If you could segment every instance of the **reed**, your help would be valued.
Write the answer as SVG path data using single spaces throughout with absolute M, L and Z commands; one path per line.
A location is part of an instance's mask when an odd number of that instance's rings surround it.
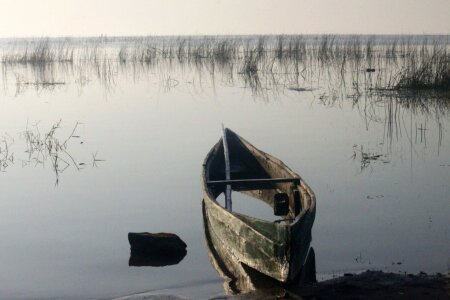
M 43 39 L 34 42 L 28 43 L 25 46 L 18 49 L 13 49 L 9 52 L 3 54 L 1 61 L 4 63 L 15 64 L 13 63 L 28 64 L 32 64 L 37 65 L 41 64 L 58 62 L 59 63 L 72 63 L 74 60 L 74 51 L 75 50 L 63 43 L 54 45 L 51 43 L 49 39 Z
M 398 76 L 398 79 L 395 85 L 396 89 L 422 90 L 427 89 L 450 90 L 450 57 L 447 52 L 446 48 L 434 46 L 431 54 L 422 49 L 420 53 L 411 53 L 407 59 L 405 64 Z
M 232 71 L 248 77 L 258 75 L 262 82 L 264 77 L 283 82 L 297 82 L 300 77 L 305 81 L 332 81 L 331 85 L 345 87 L 355 94 L 384 89 L 398 90 L 403 89 L 449 89 L 449 71 L 448 42 L 433 47 L 426 41 L 418 42 L 408 37 L 392 37 L 388 43 L 382 42 L 377 37 L 343 36 L 283 36 L 235 37 L 193 37 L 161 38 L 150 37 L 132 38 L 109 38 L 103 37 L 88 39 L 82 42 L 72 41 L 56 41 L 49 39 L 40 39 L 24 42 L 16 47 L 4 48 L 1 58 L 3 68 L 17 64 L 25 64 L 33 68 L 38 75 L 48 73 L 44 68 L 50 69 L 57 65 L 66 64 L 72 69 L 84 74 L 91 73 L 82 69 L 89 70 L 106 86 L 113 86 L 115 78 L 119 72 L 128 68 L 148 70 L 155 69 L 158 73 L 164 68 L 172 67 L 175 63 L 182 68 L 192 68 L 198 72 L 206 72 L 212 76 L 217 72 L 225 72 L 228 78 L 232 78 Z M 63 80 L 51 80 L 42 78 L 30 82 L 63 82 Z
M 0 137 L 0 172 L 5 172 L 6 168 L 11 164 L 14 163 L 14 154 L 10 149 L 10 144 L 15 141 L 9 136 L 4 135 Z

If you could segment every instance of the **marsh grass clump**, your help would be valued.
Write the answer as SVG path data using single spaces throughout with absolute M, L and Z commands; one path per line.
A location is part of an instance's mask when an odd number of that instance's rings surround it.
M 435 48 L 431 55 L 426 54 L 418 55 L 416 52 L 408 57 L 405 65 L 398 75 L 398 80 L 395 85 L 396 89 L 424 90 L 433 89 L 450 91 L 450 58 L 445 48 Z
M 211 56 L 214 61 L 215 62 L 221 65 L 225 65 L 229 63 L 233 60 L 237 58 L 236 57 L 237 48 L 234 42 L 225 40 L 218 43 L 212 48 L 211 52 Z
M 34 41 L 9 52 L 3 54 L 1 61 L 4 63 L 11 64 L 17 63 L 24 64 L 32 64 L 36 65 L 48 63 L 72 63 L 74 60 L 74 49 L 63 43 L 55 44 L 51 43 L 49 39 L 44 39 L 40 40 Z
M 69 153 L 68 149 L 69 141 L 75 138 L 79 138 L 79 136 L 75 134 L 77 128 L 80 123 L 76 123 L 70 135 L 64 140 L 60 140 L 57 136 L 57 132 L 61 127 L 61 120 L 51 126 L 49 132 L 41 133 L 36 123 L 31 129 L 27 126 L 25 132 L 22 133 L 25 140 L 27 148 L 26 152 L 28 155 L 28 160 L 22 162 L 24 165 L 32 163 L 36 165 L 40 164 L 43 165 L 49 160 L 56 177 L 56 185 L 59 181 L 59 175 L 67 169 L 71 165 L 80 170 L 79 163 L 76 162 L 73 156 Z
M 371 152 L 364 150 L 363 146 L 361 144 L 358 148 L 358 145 L 353 145 L 353 152 L 352 159 L 355 160 L 359 159 L 360 163 L 360 170 L 361 172 L 368 167 L 374 162 L 379 160 L 383 162 L 383 163 L 387 163 L 390 161 L 386 159 L 388 155 Z
M 52 125 L 48 131 L 41 131 L 38 122 L 30 126 L 26 125 L 26 129 L 19 134 L 19 139 L 25 143 L 25 151 L 20 151 L 28 156 L 25 159 L 20 157 L 16 158 L 14 144 L 15 146 L 15 138 L 8 134 L 0 136 L 0 172 L 5 172 L 8 167 L 12 165 L 18 160 L 22 162 L 22 167 L 29 166 L 45 166 L 50 162 L 51 168 L 55 175 L 56 179 L 55 184 L 58 184 L 60 174 L 70 167 L 74 167 L 79 171 L 89 164 L 86 162 L 78 162 L 72 154 L 69 148 L 74 145 L 73 140 L 81 138 L 77 133 L 78 127 L 81 123 L 77 122 L 68 135 L 63 138 L 60 131 L 62 127 L 61 120 Z M 92 167 L 98 167 L 98 163 L 106 160 L 98 158 L 98 152 L 92 153 Z
M 14 163 L 14 153 L 10 151 L 10 143 L 14 141 L 13 140 L 10 136 L 4 136 L 0 137 L 0 172 L 5 172 L 6 168 L 12 163 Z
M 141 44 L 137 45 L 122 45 L 117 53 L 117 59 L 113 56 L 109 59 L 112 63 L 116 61 L 120 64 L 124 66 L 149 65 L 155 65 L 155 58 L 157 57 L 156 50 L 149 45 Z
M 258 71 L 258 61 L 257 57 L 254 53 L 253 51 L 250 51 L 245 54 L 244 55 L 244 56 L 241 74 L 242 73 L 248 75 L 253 75 L 257 73 Z
M 287 58 L 294 60 L 296 62 L 303 60 L 306 56 L 307 52 L 306 44 L 301 36 L 298 38 L 292 38 L 288 41 L 284 56 Z

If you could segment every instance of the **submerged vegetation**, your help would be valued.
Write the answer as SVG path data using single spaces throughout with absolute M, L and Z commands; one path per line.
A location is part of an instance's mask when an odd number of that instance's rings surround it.
M 22 167 L 29 166 L 45 166 L 49 161 L 56 178 L 55 184 L 59 183 L 60 174 L 70 167 L 73 167 L 80 171 L 88 164 L 84 162 L 78 162 L 69 149 L 69 144 L 73 143 L 73 139 L 80 139 L 80 136 L 76 134 L 78 127 L 81 123 L 77 122 L 71 131 L 69 135 L 62 139 L 58 133 L 62 129 L 61 120 L 52 125 L 48 131 L 41 132 L 38 122 L 30 126 L 27 124 L 26 129 L 19 135 L 19 139 L 25 143 L 25 151 L 26 157 L 19 156 L 16 160 L 12 145 L 17 141 L 9 134 L 0 137 L 0 172 L 5 172 L 7 168 L 17 160 L 21 161 Z M 97 152 L 92 154 L 92 167 L 98 167 L 97 163 L 105 160 L 97 158 Z

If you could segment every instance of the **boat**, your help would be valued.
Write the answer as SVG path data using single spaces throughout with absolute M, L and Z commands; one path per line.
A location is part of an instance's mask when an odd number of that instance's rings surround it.
M 315 219 L 316 201 L 314 193 L 303 179 L 280 160 L 258 149 L 230 129 L 224 127 L 222 138 L 214 145 L 205 158 L 202 169 L 203 205 L 204 225 L 214 242 L 214 247 L 228 266 L 233 265 L 251 272 L 255 271 L 282 283 L 288 283 L 298 279 L 308 256 L 311 240 L 311 230 Z M 271 206 L 279 219 L 273 221 L 260 219 L 237 212 L 232 210 L 231 192 L 239 192 L 258 199 Z M 225 194 L 225 202 L 223 206 L 219 203 L 218 198 L 221 194 Z

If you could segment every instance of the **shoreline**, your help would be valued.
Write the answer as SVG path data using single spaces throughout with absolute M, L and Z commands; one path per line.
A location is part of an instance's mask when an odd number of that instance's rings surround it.
M 450 274 L 445 275 L 439 273 L 431 275 L 422 272 L 418 274 L 399 274 L 368 270 L 359 274 L 347 273 L 340 277 L 319 282 L 288 291 L 257 291 L 233 296 L 217 297 L 211 299 L 267 299 L 282 298 L 293 299 L 381 299 L 384 297 L 387 299 L 450 299 Z

